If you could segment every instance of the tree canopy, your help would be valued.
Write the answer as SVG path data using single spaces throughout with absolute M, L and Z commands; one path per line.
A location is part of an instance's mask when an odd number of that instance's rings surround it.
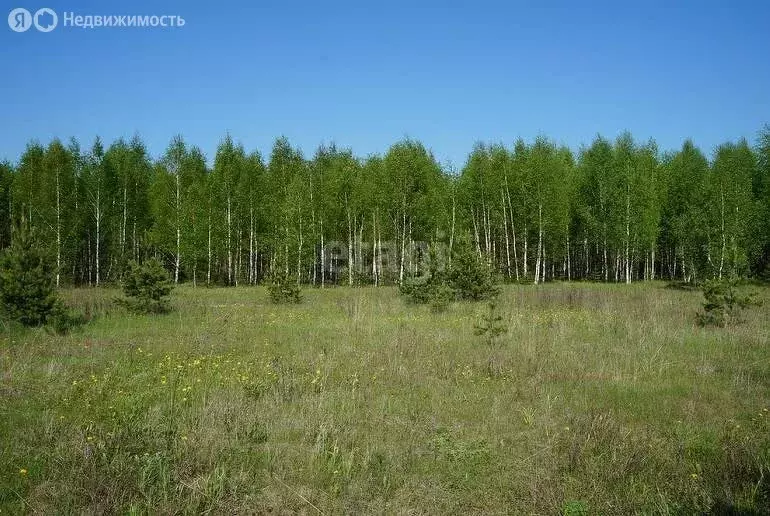
M 711 278 L 770 275 L 770 126 L 764 127 L 754 145 L 745 140 L 723 143 L 710 157 L 688 139 L 678 151 L 661 153 L 654 141 L 639 142 L 626 132 L 613 141 L 600 136 L 575 152 L 545 137 L 505 144 L 476 143 L 459 173 L 439 164 L 429 149 L 413 138 L 394 143 L 383 155 L 357 156 L 349 149 L 326 144 L 308 158 L 285 137 L 276 139 L 268 156 L 247 149 L 227 134 L 209 163 L 200 149 L 176 135 L 162 155 L 152 160 L 141 138 L 119 139 L 106 147 L 99 137 L 84 151 L 77 141 L 30 142 L 16 163 L 0 162 L 0 248 L 9 247 L 20 229 L 35 232 L 44 251 L 55 257 L 56 284 L 94 285 L 119 282 L 129 263 L 158 258 L 175 281 L 226 285 L 255 284 L 278 272 L 310 285 L 396 283 L 419 274 L 428 245 L 446 245 L 449 257 L 459 235 L 471 235 L 470 247 L 491 270 L 509 281 L 593 280 L 623 282 L 661 278 L 695 282 Z

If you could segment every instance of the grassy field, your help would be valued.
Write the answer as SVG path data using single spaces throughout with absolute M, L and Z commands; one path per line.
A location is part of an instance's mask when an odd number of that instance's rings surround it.
M 475 513 L 592 514 L 739 512 L 766 514 L 770 505 L 770 297 L 764 290 L 765 305 L 746 312 L 746 323 L 729 329 L 700 328 L 694 322 L 702 295 L 653 285 L 552 284 L 504 287 L 499 306 L 510 330 L 491 347 L 473 332 L 486 304 L 456 304 L 438 315 L 423 307 L 406 306 L 394 288 L 305 290 L 303 305 L 271 306 L 263 288 L 209 289 L 178 288 L 174 294 L 175 313 L 164 316 L 133 316 L 110 304 L 117 292 L 98 289 L 65 291 L 69 303 L 102 315 L 68 336 L 5 327 L 0 336 L 0 513 L 161 513 L 400 513 L 404 514 Z

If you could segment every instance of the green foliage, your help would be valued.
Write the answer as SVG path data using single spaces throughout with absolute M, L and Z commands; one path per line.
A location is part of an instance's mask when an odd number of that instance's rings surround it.
M 431 310 L 434 312 L 444 312 L 456 298 L 456 292 L 452 287 L 444 283 L 439 283 L 432 290 L 429 302 Z
M 737 144 L 724 144 L 717 148 L 714 161 L 707 177 L 707 192 L 705 216 L 712 235 L 709 240 L 711 244 L 710 256 L 713 257 L 712 270 L 721 277 L 723 272 L 742 276 L 747 270 L 747 258 L 746 253 L 749 248 L 749 233 L 754 212 L 752 197 L 752 178 L 757 167 L 756 158 L 746 142 L 742 141 Z
M 133 261 L 129 263 L 128 269 L 124 275 L 122 285 L 123 292 L 126 297 L 115 301 L 133 312 L 146 314 L 155 313 L 168 313 L 171 309 L 169 296 L 173 288 L 169 275 L 158 259 L 153 258 L 140 265 Z
M 426 304 L 430 301 L 434 284 L 427 278 L 408 278 L 403 281 L 399 287 L 400 292 L 410 303 L 417 304 Z
M 461 239 L 454 251 L 451 265 L 447 275 L 448 283 L 455 291 L 458 299 L 477 301 L 491 298 L 499 294 L 499 289 L 495 286 L 493 276 L 489 267 L 484 263 L 479 255 L 474 250 L 468 239 Z
M 399 287 L 400 293 L 412 304 L 429 304 L 433 312 L 444 312 L 457 297 L 457 293 L 454 287 L 449 284 L 449 280 L 444 267 L 444 262 L 436 246 L 432 246 L 429 251 L 428 264 L 428 270 L 424 276 L 405 279 Z
M 707 247 L 708 239 L 706 234 L 705 205 L 707 180 L 709 173 L 709 165 L 705 155 L 688 139 L 679 152 L 668 158 L 664 167 L 667 177 L 667 196 L 665 205 L 662 238 L 662 246 L 674 249 L 681 263 L 686 264 L 686 270 L 681 272 L 684 280 L 698 279 L 699 273 L 706 269 L 706 261 L 702 250 Z
M 296 278 L 284 272 L 277 272 L 272 275 L 268 288 L 267 286 L 270 299 L 274 304 L 297 304 L 302 301 L 301 290 Z
M 65 335 L 71 332 L 72 330 L 89 322 L 90 317 L 83 313 L 69 308 L 62 303 L 57 303 L 52 314 L 48 319 L 48 323 L 53 331 L 57 334 L 61 335 Z
M 703 291 L 705 301 L 703 305 L 704 311 L 698 314 L 698 323 L 704 326 L 715 326 L 724 327 L 741 322 L 740 312 L 745 308 L 756 303 L 753 294 L 744 294 L 739 291 L 737 279 L 715 279 L 704 282 Z
M 587 516 L 589 513 L 585 503 L 581 501 L 570 501 L 565 504 L 562 512 L 563 516 Z
M 424 276 L 405 279 L 400 286 L 400 293 L 410 302 L 416 304 L 430 304 L 432 309 L 437 312 L 445 310 L 454 299 L 477 301 L 491 298 L 499 294 L 499 289 L 495 286 L 494 277 L 490 269 L 481 259 L 475 251 L 467 238 L 463 238 L 459 241 L 454 253 L 451 267 L 446 268 L 436 248 L 432 247 L 429 254 L 429 269 Z
M 454 289 L 443 280 L 432 280 L 432 278 L 408 278 L 400 285 L 399 290 L 409 303 L 416 304 L 429 304 L 432 310 L 436 312 L 444 311 L 456 297 L 456 293 Z
M 12 215 L 11 211 L 12 199 L 13 168 L 9 162 L 0 162 L 0 249 L 4 248 L 10 245 L 11 239 L 11 231 Z
M 5 315 L 12 320 L 17 321 L 26 326 L 39 326 L 48 322 L 60 305 L 55 288 L 54 280 L 55 264 L 51 257 L 29 233 L 23 232 L 15 238 L 11 247 L 5 250 L 0 257 L 0 297 Z
M 140 138 L 114 141 L 105 148 L 99 138 L 83 153 L 77 141 L 29 144 L 16 163 L 0 163 L 0 249 L 10 245 L 12 228 L 27 225 L 57 258 L 56 283 L 100 284 L 116 282 L 129 260 L 151 255 L 164 255 L 175 282 L 206 280 L 206 284 L 256 284 L 274 268 L 288 269 L 301 283 L 403 284 L 413 267 L 407 251 L 413 242 L 457 242 L 458 234 L 472 234 L 470 245 L 480 262 L 509 281 L 527 282 L 560 279 L 616 281 L 664 278 L 695 284 L 710 276 L 745 275 L 770 278 L 770 128 L 763 129 L 754 148 L 743 140 L 718 146 L 711 161 L 689 140 L 676 153 L 661 153 L 653 141 L 639 142 L 626 132 L 614 141 L 598 137 L 576 155 L 547 138 L 515 142 L 513 146 L 477 144 L 460 170 L 439 163 L 423 143 L 409 138 L 395 143 L 383 154 L 360 159 L 349 149 L 323 145 L 309 160 L 284 137 L 277 139 L 268 157 L 247 150 L 228 135 L 219 144 L 210 169 L 201 150 L 175 136 L 164 155 L 153 162 Z M 339 256 L 332 270 L 317 246 L 337 242 L 356 250 Z M 449 282 L 461 298 L 477 299 L 479 293 Z
M 200 269 L 206 250 L 206 243 L 208 215 L 206 203 L 206 168 L 205 159 L 200 150 L 195 147 L 188 147 L 181 136 L 177 136 L 172 141 L 161 160 L 156 164 L 149 193 L 152 211 L 154 218 L 150 236 L 152 244 L 166 255 L 175 257 L 172 272 L 175 282 L 179 281 L 185 267 L 192 278 L 197 280 L 196 273 Z
M 474 333 L 478 336 L 483 337 L 487 345 L 492 346 L 496 341 L 499 336 L 508 332 L 508 328 L 503 321 L 503 317 L 500 313 L 498 307 L 498 301 L 496 297 L 492 297 L 487 304 L 487 311 L 481 317 L 480 321 L 474 327 Z

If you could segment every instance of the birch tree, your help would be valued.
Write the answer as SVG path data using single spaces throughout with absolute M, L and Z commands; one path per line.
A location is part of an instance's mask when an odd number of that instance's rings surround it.
M 770 135 L 770 125 L 766 125 L 759 133 L 755 151 L 757 159 L 757 164 L 752 184 L 752 188 L 755 205 L 754 214 L 750 232 L 752 236 L 749 243 L 749 252 L 751 271 L 754 276 L 770 279 Z
M 42 225 L 41 214 L 43 201 L 40 197 L 43 184 L 43 163 L 45 156 L 45 149 L 37 142 L 31 142 L 27 146 L 19 161 L 14 179 L 12 208 L 18 219 L 19 226 L 26 227 L 39 233 L 46 232 L 47 228 Z
M 747 142 L 743 140 L 735 144 L 724 144 L 717 148 L 713 165 L 707 177 L 706 193 L 707 197 L 707 215 L 709 222 L 709 238 L 711 262 L 715 276 L 721 279 L 729 271 L 730 277 L 736 277 L 745 271 L 747 264 L 747 250 L 750 237 L 748 233 L 753 216 L 752 181 L 757 166 L 755 157 Z
M 161 256 L 177 282 L 205 280 L 208 284 L 257 284 L 267 271 L 289 273 L 298 282 L 315 284 L 394 283 L 420 273 L 421 242 L 455 244 L 457 235 L 468 233 L 474 254 L 509 279 L 539 283 L 556 278 L 630 282 L 661 277 L 692 282 L 710 277 L 770 274 L 770 128 L 763 129 L 754 149 L 744 140 L 718 146 L 711 163 L 690 140 L 675 152 L 661 153 L 653 141 L 639 144 L 628 132 L 612 142 L 598 136 L 574 158 L 570 151 L 541 136 L 532 142 L 475 145 L 459 175 L 449 166 L 440 166 L 423 142 L 407 139 L 394 143 L 384 155 L 356 156 L 351 149 L 324 144 L 309 161 L 285 137 L 275 140 L 266 164 L 259 153 L 248 154 L 228 136 L 220 142 L 210 174 L 203 153 L 177 136 L 159 159 L 152 161 L 140 137 L 115 140 L 106 151 L 98 137 L 87 153 L 74 140 L 66 147 L 58 140 L 30 143 L 16 162 L 0 164 L 0 247 L 8 246 L 17 227 L 34 229 L 57 262 L 58 283 L 102 284 L 119 280 L 126 261 Z
M 240 175 L 243 169 L 245 160 L 245 152 L 242 146 L 235 144 L 228 134 L 217 149 L 214 165 L 212 179 L 216 194 L 217 204 L 219 212 L 218 223 L 224 227 L 224 247 L 223 251 L 225 258 L 227 285 L 234 285 L 236 281 L 234 265 L 234 253 L 236 249 L 235 228 L 235 205 Z
M 706 180 L 709 169 L 708 161 L 703 154 L 691 141 L 686 140 L 680 151 L 666 159 L 664 170 L 668 176 L 668 194 L 664 210 L 661 243 L 666 253 L 665 262 L 668 276 L 672 279 L 678 278 L 684 281 L 692 281 L 705 274 L 708 266 L 713 260 L 709 253 L 703 251 L 709 249 L 705 211 L 706 195 Z
M 56 265 L 55 284 L 57 288 L 60 286 L 63 263 L 63 255 L 70 255 L 65 248 L 74 224 L 75 169 L 73 157 L 57 138 L 48 145 L 43 162 L 43 175 L 44 181 L 41 188 L 40 202 L 48 208 L 41 211 L 45 220 L 45 225 L 49 228 L 55 254 Z
M 110 214 L 112 204 L 108 187 L 112 183 L 104 158 L 104 150 L 101 140 L 97 137 L 93 144 L 85 163 L 82 181 L 84 188 L 85 197 L 83 205 L 88 213 L 89 230 L 87 229 L 89 256 L 93 256 L 93 271 L 89 271 L 88 279 L 89 283 L 93 282 L 96 286 L 100 285 L 102 278 L 102 267 L 104 251 L 105 233 L 105 222 Z

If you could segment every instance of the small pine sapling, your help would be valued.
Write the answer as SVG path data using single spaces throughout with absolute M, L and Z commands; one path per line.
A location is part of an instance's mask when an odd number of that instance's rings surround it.
M 725 327 L 741 322 L 741 311 L 749 306 L 757 304 L 754 298 L 754 294 L 744 294 L 739 291 L 737 279 L 714 279 L 705 282 L 702 288 L 705 300 L 703 304 L 704 311 L 697 314 L 699 324 L 703 326 L 712 326 Z
M 474 326 L 476 335 L 484 338 L 486 344 L 490 346 L 494 345 L 499 336 L 507 333 L 508 329 L 504 323 L 503 318 L 498 309 L 498 301 L 497 297 L 493 297 L 487 304 L 487 311 L 481 316 L 481 320 Z
M 169 275 L 159 260 L 152 258 L 141 265 L 131 261 L 123 279 L 122 287 L 125 298 L 117 299 L 116 302 L 124 306 L 132 312 L 146 314 L 156 313 L 157 314 L 170 312 L 171 308 L 169 296 L 173 288 Z
M 270 282 L 267 287 L 270 299 L 274 304 L 297 304 L 302 301 L 301 290 L 296 278 L 288 274 L 277 272 L 272 275 Z

